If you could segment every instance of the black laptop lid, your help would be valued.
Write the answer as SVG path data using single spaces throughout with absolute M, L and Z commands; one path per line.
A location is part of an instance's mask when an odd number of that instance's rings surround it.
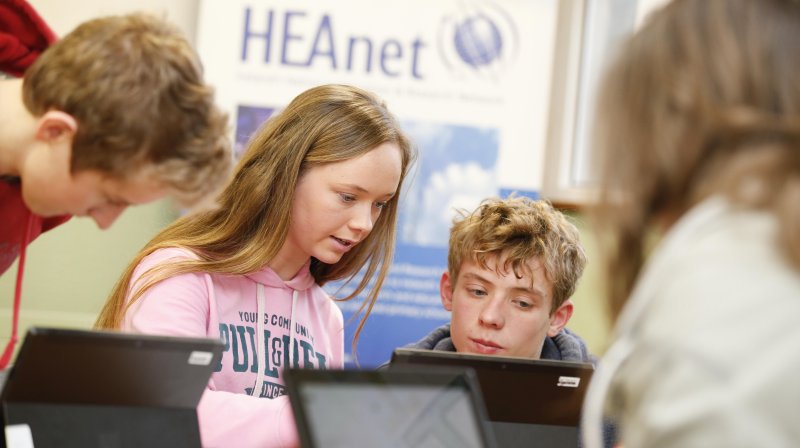
M 291 369 L 287 371 L 286 381 L 303 448 L 372 447 L 390 447 L 395 448 L 433 446 L 474 447 L 494 447 L 494 441 L 473 374 L 469 369 L 420 367 L 416 368 L 371 371 L 363 370 L 305 370 Z
M 409 365 L 428 365 L 470 367 L 474 369 L 482 391 L 489 419 L 493 421 L 517 423 L 530 423 L 544 425 L 578 426 L 583 399 L 594 369 L 591 364 L 570 362 L 470 354 L 405 348 L 395 349 L 390 366 Z
M 26 446 L 72 448 L 135 448 L 145 446 L 152 448 L 173 448 L 179 446 L 200 446 L 201 442 L 196 412 L 196 407 L 221 356 L 222 342 L 216 339 L 196 338 L 181 338 L 135 334 L 46 328 L 30 328 L 12 367 L 7 373 L 2 393 L 2 420 L 14 443 L 22 443 Z
M 31 328 L 27 333 L 13 366 L 7 373 L 2 395 L 2 402 L 30 402 L 158 407 L 167 408 L 195 408 L 221 355 L 222 345 L 221 340 L 206 338 L 181 338 L 113 332 L 46 328 Z

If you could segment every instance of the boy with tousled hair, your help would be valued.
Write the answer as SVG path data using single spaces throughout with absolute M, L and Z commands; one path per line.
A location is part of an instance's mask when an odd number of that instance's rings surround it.
M 581 338 L 565 328 L 573 312 L 573 304 L 570 299 L 587 261 L 577 228 L 547 202 L 512 195 L 506 199 L 487 199 L 473 212 L 461 211 L 461 216 L 455 220 L 450 232 L 448 266 L 440 281 L 440 292 L 444 307 L 452 313 L 451 323 L 438 328 L 411 347 L 436 350 L 585 362 L 593 360 Z
M 589 353 L 584 340 L 565 327 L 573 313 L 574 305 L 570 299 L 588 261 L 577 230 L 564 214 L 553 208 L 550 202 L 512 195 L 505 199 L 494 198 L 485 200 L 472 212 L 461 210 L 450 231 L 448 269 L 441 277 L 440 292 L 444 307 L 452 312 L 451 322 L 435 329 L 423 339 L 406 347 L 420 349 L 589 363 L 596 364 L 597 358 Z M 616 430 L 610 419 L 603 425 L 603 445 L 609 448 L 614 445 Z
M 41 232 L 62 222 L 70 215 L 91 216 L 102 229 L 108 227 L 128 205 L 149 202 L 170 193 L 183 205 L 194 204 L 215 190 L 227 179 L 231 160 L 226 134 L 226 117 L 214 106 L 212 89 L 204 83 L 199 58 L 180 31 L 163 20 L 142 13 L 89 20 L 44 51 L 24 73 L 24 78 L 0 80 L 3 101 L 0 105 L 0 206 L 3 218 L 0 230 L 0 273 L 8 268 L 22 248 Z M 0 69 L 17 74 L 19 59 L 9 55 L 9 60 L 0 62 Z M 6 15 L 9 7 L 23 3 L 10 1 L 2 11 Z
M 169 194 L 183 206 L 193 206 L 217 190 L 228 178 L 232 159 L 227 134 L 227 117 L 214 105 L 213 90 L 205 83 L 199 57 L 179 29 L 164 20 L 144 14 L 105 17 L 87 21 L 59 41 L 31 6 L 21 0 L 3 0 L 0 4 L 0 72 L 21 78 L 0 79 L 0 270 L 1 275 L 20 257 L 14 308 L 18 307 L 26 246 L 43 232 L 63 223 L 73 215 L 92 217 L 100 228 L 108 228 L 128 206 L 150 202 Z M 0 362 L 0 369 L 9 361 L 10 347 Z M 15 322 L 9 348 L 15 340 Z

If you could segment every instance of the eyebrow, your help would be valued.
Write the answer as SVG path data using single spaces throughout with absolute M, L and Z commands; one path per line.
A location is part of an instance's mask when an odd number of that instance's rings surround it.
M 342 188 L 347 188 L 355 190 L 361 193 L 367 194 L 371 193 L 366 189 L 358 185 L 354 184 L 350 184 L 344 183 L 346 184 L 340 184 L 339 187 Z M 388 193 L 383 195 L 382 197 L 387 198 L 391 198 L 395 196 L 396 195 L 396 191 L 394 192 Z
M 533 294 L 539 297 L 543 298 L 547 297 L 545 293 L 540 289 L 536 288 L 522 287 L 513 287 L 512 290 L 520 292 Z M 466 272 L 462 275 L 466 278 L 468 277 L 472 279 L 480 281 L 484 283 L 493 283 L 477 273 L 471 272 Z

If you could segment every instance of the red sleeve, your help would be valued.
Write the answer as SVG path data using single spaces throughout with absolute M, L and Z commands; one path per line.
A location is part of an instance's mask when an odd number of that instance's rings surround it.
M 23 0 L 1 0 L 0 5 L 0 70 L 14 76 L 22 76 L 24 72 L 49 45 L 58 38 L 55 34 L 29 3 Z

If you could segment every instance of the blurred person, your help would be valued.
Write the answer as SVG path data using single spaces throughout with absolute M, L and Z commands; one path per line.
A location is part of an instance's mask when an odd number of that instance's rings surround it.
M 800 383 L 795 379 L 800 368 L 800 178 L 800 2 L 791 0 L 675 0 L 651 15 L 641 29 L 625 42 L 601 84 L 596 139 L 601 161 L 601 200 L 595 214 L 606 263 L 611 308 L 616 317 L 615 339 L 594 376 L 585 402 L 583 427 L 587 447 L 600 446 L 600 415 L 609 414 L 619 422 L 624 447 L 800 447 L 800 427 L 797 423 Z

